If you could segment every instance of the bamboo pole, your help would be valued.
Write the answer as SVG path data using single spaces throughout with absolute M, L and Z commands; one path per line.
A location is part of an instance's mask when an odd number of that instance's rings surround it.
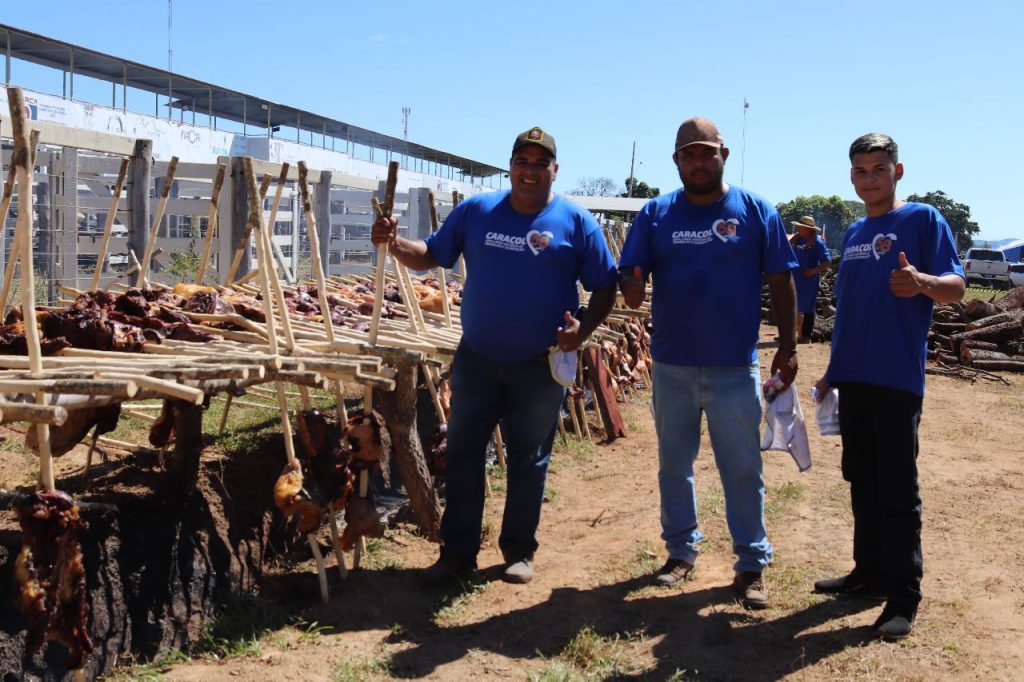
M 327 285 L 320 250 L 319 236 L 308 183 L 308 169 L 304 161 L 298 161 L 299 175 L 299 187 L 306 224 L 307 237 L 310 244 L 312 273 L 317 285 L 318 297 L 325 333 L 328 343 L 335 343 L 335 332 L 329 304 L 327 300 Z M 339 381 L 334 392 L 336 399 L 336 409 L 341 423 L 347 422 L 348 416 L 344 405 L 343 390 Z
M 171 190 L 178 163 L 178 156 L 172 156 L 168 166 L 157 209 L 154 215 L 143 258 L 140 264 L 138 278 L 135 286 L 141 290 L 145 285 L 161 221 L 162 221 Z
M 16 230 L 10 249 L 10 259 L 5 268 L 2 289 L 0 293 L 0 312 L 6 315 L 6 308 L 15 270 L 22 248 L 20 241 L 21 233 Z M 0 229 L 6 230 L 7 217 L 13 196 L 13 186 L 17 175 L 12 158 L 7 177 L 5 180 L 3 204 L 0 208 Z M 34 167 L 35 152 L 40 135 L 39 131 L 33 130 L 30 134 L 30 152 L 31 156 L 30 169 Z M 26 189 L 19 189 L 19 205 L 27 199 L 28 205 L 31 206 L 32 199 L 31 182 Z
M 375 293 L 373 313 L 369 335 L 370 346 L 375 346 L 378 338 L 383 297 L 387 252 L 386 244 L 378 245 L 375 278 Z M 397 182 L 397 177 L 399 165 L 397 161 L 392 161 L 389 165 L 388 174 L 385 186 L 385 197 L 383 205 L 375 202 L 374 207 L 379 217 L 390 218 L 392 213 Z M 364 414 L 371 415 L 373 410 L 373 390 L 371 385 L 367 384 L 364 388 Z M 360 497 L 365 497 L 368 489 L 368 473 L 365 469 L 360 471 L 359 478 L 358 493 Z M 356 543 L 353 561 L 353 567 L 359 567 L 365 543 L 361 536 Z
M 38 328 L 36 322 L 34 294 L 34 271 L 32 241 L 32 219 L 31 162 L 34 156 L 31 148 L 29 132 L 25 115 L 25 102 L 21 87 L 8 87 L 8 99 L 11 112 L 14 148 L 9 167 L 16 173 L 19 186 L 19 208 L 16 226 L 16 235 L 20 232 L 21 282 L 22 311 L 31 372 L 34 377 L 42 377 L 43 367 Z M 49 435 L 49 424 L 36 423 L 40 465 L 39 484 L 46 492 L 55 490 Z M 38 405 L 44 404 L 45 394 L 36 391 L 35 398 Z
M 215 232 L 219 232 L 219 197 L 226 172 L 226 164 L 220 163 L 212 186 L 207 226 L 207 232 L 205 236 L 203 250 L 195 280 L 196 284 L 202 284 L 209 261 L 212 247 L 212 243 Z
M 130 158 L 124 157 L 121 162 L 119 173 L 112 194 L 111 205 L 106 217 L 102 239 L 95 266 L 90 291 L 96 291 L 99 287 L 100 278 L 103 270 L 113 226 L 120 200 L 125 179 L 130 162 Z
M 274 301 L 270 273 L 273 269 L 272 257 L 267 258 L 263 219 L 262 202 L 259 197 L 251 157 L 245 157 L 243 163 L 245 171 L 249 205 L 249 216 L 246 232 L 250 233 L 256 229 L 258 238 L 256 242 L 258 257 L 260 261 L 260 280 L 266 312 L 266 322 L 271 352 L 278 355 L 278 344 L 273 311 Z M 285 446 L 287 462 L 296 461 L 292 431 L 284 388 L 279 380 L 275 384 Z M 317 566 L 318 578 L 322 603 L 329 602 L 329 589 L 324 561 L 315 537 L 312 533 L 307 535 L 307 540 Z M 282 311 L 282 317 L 287 317 L 287 309 Z

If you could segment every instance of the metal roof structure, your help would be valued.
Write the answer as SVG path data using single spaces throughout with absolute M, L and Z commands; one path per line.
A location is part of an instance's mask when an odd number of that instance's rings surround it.
M 70 99 L 74 99 L 74 74 L 78 74 L 167 97 L 171 108 L 194 112 L 243 124 L 265 127 L 271 135 L 275 127 L 286 126 L 304 132 L 331 137 L 370 148 L 383 150 L 450 167 L 463 175 L 483 178 L 506 173 L 505 169 L 360 127 L 338 120 L 107 54 L 19 29 L 0 23 L 0 48 L 5 56 L 5 82 L 11 83 L 11 59 L 15 58 L 67 72 L 70 76 Z

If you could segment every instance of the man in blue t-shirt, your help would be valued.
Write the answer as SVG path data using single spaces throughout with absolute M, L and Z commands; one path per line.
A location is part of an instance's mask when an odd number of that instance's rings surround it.
M 468 271 L 461 304 L 462 339 L 452 364 L 452 400 L 447 434 L 446 501 L 441 530 L 442 544 L 440 559 L 422 574 L 426 583 L 440 584 L 475 571 L 479 549 L 484 501 L 486 447 L 497 424 L 502 423 L 507 447 L 507 493 L 499 544 L 506 562 L 502 579 L 523 584 L 533 578 L 533 561 L 547 469 L 565 389 L 554 379 L 548 361 L 548 349 L 557 345 L 563 351 L 575 351 L 611 310 L 615 296 L 616 268 L 600 227 L 588 211 L 550 191 L 558 170 L 555 139 L 537 126 L 516 137 L 510 161 L 510 190 L 474 196 L 459 204 L 436 232 L 425 241 L 397 237 L 395 219 L 377 219 L 371 232 L 374 244 L 387 244 L 389 252 L 410 269 L 451 268 L 462 255 Z M 579 309 L 578 283 L 592 293 L 587 309 Z
M 724 165 L 729 153 L 713 121 L 693 117 L 679 127 L 673 156 L 683 188 L 649 201 L 637 215 L 624 243 L 620 262 L 621 284 L 627 305 L 636 308 L 643 302 L 647 275 L 653 278 L 652 310 L 653 406 L 658 436 L 662 534 L 669 556 L 654 580 L 663 586 L 680 583 L 692 574 L 702 536 L 698 528 L 693 465 L 699 450 L 702 412 L 706 414 L 714 454 L 725 493 L 727 519 L 737 557 L 734 587 L 745 606 L 764 609 L 768 596 L 760 573 L 771 562 L 772 548 L 764 525 L 764 490 L 759 431 L 761 416 L 760 375 L 756 348 L 760 326 L 762 279 L 767 278 L 779 327 L 779 346 L 772 363 L 772 373 L 780 373 L 786 388 L 796 376 L 795 291 L 790 271 L 798 266 L 778 212 L 764 199 L 723 182 Z
M 790 240 L 800 267 L 794 274 L 794 281 L 796 290 L 798 319 L 797 326 L 799 333 L 798 343 L 809 343 L 814 326 L 816 303 L 821 272 L 829 267 L 830 255 L 827 245 L 821 236 L 822 232 L 812 216 L 804 216 L 790 224 L 797 229 Z
M 849 482 L 854 520 L 853 558 L 856 565 L 848 575 L 815 582 L 816 592 L 859 596 L 887 602 L 874 627 L 877 636 L 893 640 L 910 635 L 920 601 L 923 564 L 920 538 L 922 509 L 917 476 L 918 435 L 924 390 L 927 335 L 934 302 L 949 303 L 962 299 L 966 283 L 951 231 L 943 216 L 930 205 L 904 202 L 896 197 L 896 183 L 904 176 L 896 143 L 888 135 L 873 133 L 857 138 L 850 147 L 851 179 L 858 195 L 865 203 L 866 217 L 854 223 L 845 234 L 836 286 L 837 307 L 829 367 L 817 386 L 820 400 L 831 387 L 838 387 L 843 477 Z

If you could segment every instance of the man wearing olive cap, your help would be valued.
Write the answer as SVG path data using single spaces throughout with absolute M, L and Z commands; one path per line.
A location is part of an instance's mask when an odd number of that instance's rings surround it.
M 422 574 L 427 583 L 438 584 L 476 571 L 484 502 L 486 445 L 500 420 L 507 444 L 508 486 L 499 544 L 505 560 L 503 580 L 520 583 L 530 582 L 534 572 L 533 560 L 547 468 L 565 389 L 553 378 L 548 362 L 549 347 L 574 352 L 606 316 L 615 299 L 616 268 L 600 228 L 588 211 L 550 191 L 558 171 L 555 138 L 537 126 L 516 136 L 510 161 L 510 190 L 476 195 L 459 204 L 436 232 L 424 241 L 397 237 L 395 218 L 378 218 L 371 231 L 374 244 L 387 243 L 390 254 L 414 271 L 453 266 L 462 254 L 468 271 L 461 307 L 463 335 L 452 364 L 452 396 L 446 456 L 446 505 L 441 526 L 442 546 L 440 559 Z M 574 317 L 579 307 L 577 281 L 592 294 L 587 308 Z
M 726 501 L 726 516 L 737 557 L 733 587 L 741 601 L 750 608 L 765 608 L 768 596 L 760 573 L 771 563 L 772 549 L 764 523 L 764 486 L 759 440 L 761 414 L 759 365 L 756 347 L 760 325 L 762 277 L 767 278 L 779 326 L 779 345 L 770 368 L 789 386 L 796 374 L 795 294 L 791 274 L 797 263 L 781 220 L 773 206 L 760 197 L 724 182 L 724 167 L 729 153 L 715 124 L 706 118 L 691 118 L 679 127 L 672 157 L 684 187 L 648 202 L 637 215 L 623 246 L 620 265 L 621 283 L 627 304 L 636 308 L 644 301 L 646 277 L 653 278 L 652 310 L 653 404 L 658 439 L 662 534 L 669 557 L 654 579 L 660 586 L 681 583 L 693 573 L 702 537 L 698 525 L 693 466 L 700 444 L 702 412 L 706 418 Z

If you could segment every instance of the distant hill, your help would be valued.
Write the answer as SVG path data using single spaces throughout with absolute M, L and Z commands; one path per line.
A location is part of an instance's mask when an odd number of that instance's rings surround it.
M 974 239 L 972 245 L 975 247 L 987 246 L 994 249 L 998 249 L 1005 245 L 1019 240 L 1019 238 L 1005 238 L 1003 239 L 998 239 L 994 240 L 988 239 Z

